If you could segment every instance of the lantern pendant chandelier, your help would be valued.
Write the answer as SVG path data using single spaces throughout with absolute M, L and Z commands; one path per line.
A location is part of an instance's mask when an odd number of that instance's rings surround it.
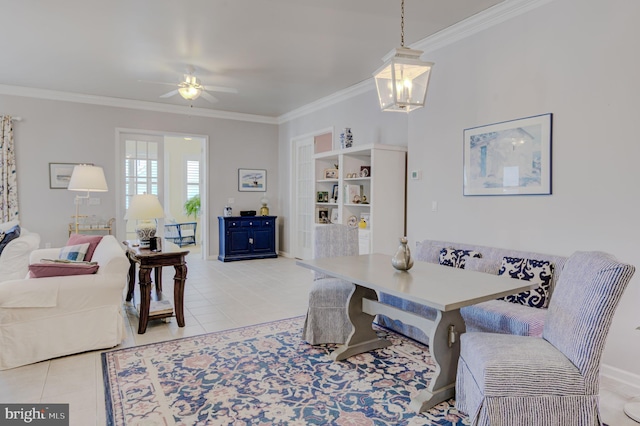
M 433 63 L 421 61 L 420 57 L 424 51 L 411 49 L 404 46 L 404 0 L 401 0 L 401 47 L 392 50 L 388 55 L 383 58 L 384 65 L 373 74 L 377 89 L 381 110 L 387 111 L 409 112 L 424 106 L 428 84 Z

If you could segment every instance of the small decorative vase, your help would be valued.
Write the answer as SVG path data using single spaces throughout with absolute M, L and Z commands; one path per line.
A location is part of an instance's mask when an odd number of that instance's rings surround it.
M 395 254 L 392 259 L 392 263 L 393 267 L 399 270 L 409 270 L 413 265 L 413 259 L 412 259 L 409 247 L 407 245 L 407 238 L 403 236 L 400 240 L 400 246 Z
M 345 148 L 349 148 L 352 147 L 353 141 L 353 136 L 350 128 L 345 128 L 344 132 L 345 138 Z

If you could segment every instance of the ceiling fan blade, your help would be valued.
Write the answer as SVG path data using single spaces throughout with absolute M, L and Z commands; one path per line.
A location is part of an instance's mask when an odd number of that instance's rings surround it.
M 219 100 L 210 94 L 204 91 L 201 94 L 202 97 L 206 100 L 212 103 L 215 103 Z
M 151 84 L 156 84 L 173 86 L 177 86 L 177 84 L 175 83 L 171 83 L 154 81 L 142 80 L 138 80 L 138 82 L 146 83 Z
M 217 92 L 232 93 L 238 93 L 238 90 L 234 88 L 225 87 L 219 86 L 203 86 L 205 90 Z
M 178 94 L 178 90 L 176 89 L 177 90 L 173 90 L 160 96 L 160 98 L 168 98 L 173 96 L 177 94 Z

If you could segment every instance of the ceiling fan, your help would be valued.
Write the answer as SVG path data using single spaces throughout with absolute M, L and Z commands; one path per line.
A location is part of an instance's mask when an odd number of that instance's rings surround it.
M 195 68 L 189 65 L 183 77 L 183 80 L 176 84 L 160 82 L 148 82 L 151 83 L 177 86 L 177 88 L 160 96 L 160 98 L 168 98 L 180 94 L 185 100 L 194 100 L 201 96 L 206 100 L 212 103 L 218 102 L 218 99 L 207 92 L 239 93 L 237 89 L 233 88 L 218 86 L 208 86 L 202 85 L 200 80 L 195 75 Z

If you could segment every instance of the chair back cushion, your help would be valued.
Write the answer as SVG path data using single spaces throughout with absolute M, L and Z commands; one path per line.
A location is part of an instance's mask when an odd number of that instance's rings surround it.
M 314 247 L 313 258 L 321 258 L 345 256 L 354 256 L 359 254 L 359 239 L 358 228 L 340 224 L 328 224 L 324 225 L 316 225 L 314 232 Z M 320 279 L 328 277 L 322 273 L 315 272 L 315 280 Z
M 600 252 L 576 252 L 567 259 L 549 306 L 542 336 L 563 353 L 580 371 L 584 377 L 588 392 L 597 392 L 600 361 L 605 342 L 615 310 L 622 295 L 635 270 L 634 266 L 620 263 L 611 255 Z

